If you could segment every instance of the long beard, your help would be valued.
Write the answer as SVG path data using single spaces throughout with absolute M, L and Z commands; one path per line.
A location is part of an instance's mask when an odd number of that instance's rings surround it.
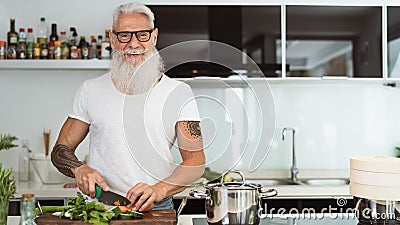
M 124 51 L 115 51 L 112 53 L 111 68 L 111 76 L 115 86 L 121 93 L 129 95 L 135 95 L 143 93 L 149 91 L 156 83 L 160 74 L 163 72 L 164 66 L 162 59 L 157 50 L 154 48 L 152 49 L 153 54 L 149 55 L 145 53 L 145 58 L 136 62 L 131 61 L 127 61 L 124 57 Z M 130 51 L 138 51 L 136 50 L 127 50 Z

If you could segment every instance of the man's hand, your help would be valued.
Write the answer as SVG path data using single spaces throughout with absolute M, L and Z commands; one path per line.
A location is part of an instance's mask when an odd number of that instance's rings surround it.
M 73 170 L 73 172 L 75 176 L 77 184 L 79 188 L 84 194 L 88 195 L 92 198 L 95 198 L 96 195 L 95 184 L 97 184 L 105 191 L 109 191 L 110 188 L 108 186 L 99 172 L 85 164 L 83 165 L 78 167 Z
M 129 190 L 126 197 L 130 200 L 131 204 L 130 203 L 129 207 L 132 207 L 134 211 L 138 210 L 139 211 L 145 211 L 145 210 L 149 205 L 155 203 L 153 202 L 158 202 L 167 197 L 166 192 L 163 188 L 156 185 L 151 186 L 147 184 L 139 182 L 133 187 Z

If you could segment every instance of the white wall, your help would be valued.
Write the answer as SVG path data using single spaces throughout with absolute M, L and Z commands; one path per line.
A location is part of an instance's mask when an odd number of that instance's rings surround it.
M 300 169 L 347 169 L 349 165 L 348 156 L 353 155 L 394 155 L 393 147 L 400 144 L 398 136 L 400 108 L 397 103 L 400 102 L 400 89 L 384 87 L 380 84 L 369 84 L 362 82 L 347 84 L 325 84 L 326 80 L 309 84 L 300 82 L 299 84 L 271 84 L 275 105 L 276 131 L 272 147 L 266 159 L 260 167 L 264 169 L 283 169 L 289 167 L 291 158 L 290 151 L 290 134 L 288 140 L 282 142 L 281 137 L 282 127 L 296 127 L 296 145 Z M 0 133 L 9 133 L 17 135 L 21 139 L 28 139 L 34 152 L 40 153 L 44 152 L 42 133 L 44 127 L 52 130 L 51 145 L 53 145 L 61 125 L 66 117 L 76 90 L 84 80 L 101 75 L 105 70 L 73 71 L 10 71 L 0 70 Z M 243 152 L 246 141 L 249 146 L 237 168 L 247 169 L 256 145 L 253 130 L 269 130 L 273 124 L 273 116 L 269 116 L 261 121 L 256 115 L 259 109 L 246 89 L 235 89 L 243 91 L 244 107 L 240 105 L 235 106 L 236 97 L 226 91 L 226 88 L 212 88 L 194 84 L 193 88 L 196 95 L 205 95 L 218 100 L 228 107 L 232 118 L 240 118 L 241 114 L 248 113 L 249 123 L 244 120 L 233 120 L 225 119 L 223 111 L 210 101 L 199 101 L 200 113 L 212 115 L 203 125 L 203 136 L 212 136 L 217 131 L 216 140 L 206 150 L 207 158 L 210 162 L 226 149 L 232 158 L 222 158 L 211 166 L 217 169 L 221 165 L 225 165 L 239 156 Z M 0 160 L 5 166 L 17 168 L 18 149 L 0 152 Z M 78 148 L 78 155 L 81 160 L 87 152 L 87 141 Z M 263 153 L 268 151 L 269 141 L 262 140 L 258 150 Z M 232 138 L 227 147 L 227 140 L 232 133 Z M 261 109 L 270 111 L 268 104 Z M 262 86 L 257 86 L 256 91 L 261 91 Z M 211 120 L 215 121 L 215 128 L 211 124 Z M 265 98 L 261 97 L 257 99 L 262 102 Z
M 34 153 L 44 153 L 43 135 L 42 134 L 44 128 L 51 130 L 51 147 L 55 142 L 59 131 L 70 109 L 75 92 L 84 80 L 103 74 L 104 70 L 77 71 L 71 70 L 66 71 L 48 70 L 35 70 L 31 71 L 25 70 L 0 70 L 0 133 L 9 133 L 15 135 L 20 139 L 27 139 Z M 6 166 L 12 166 L 17 169 L 17 164 L 18 148 L 13 150 L 0 152 L 0 161 Z M 83 159 L 84 152 L 79 152 L 80 159 Z

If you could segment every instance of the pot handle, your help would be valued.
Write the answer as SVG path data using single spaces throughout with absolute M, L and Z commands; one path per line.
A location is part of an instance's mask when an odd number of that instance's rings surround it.
M 209 194 L 205 191 L 193 190 L 192 189 L 189 193 L 190 196 L 192 197 L 204 199 L 205 198 L 209 198 Z
M 259 198 L 262 199 L 272 197 L 277 195 L 278 193 L 276 189 L 269 189 L 265 190 L 261 190 L 261 192 L 259 194 Z
M 224 171 L 226 172 L 222 173 L 221 178 L 221 182 L 220 182 L 223 186 L 225 182 L 224 183 L 224 178 L 227 174 L 231 173 L 235 173 L 241 176 L 242 181 L 242 185 L 246 183 L 244 176 L 242 172 L 238 170 L 227 170 L 229 171 Z

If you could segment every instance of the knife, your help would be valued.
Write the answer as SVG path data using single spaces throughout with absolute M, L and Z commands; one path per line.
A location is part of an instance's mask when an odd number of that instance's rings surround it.
M 100 186 L 96 184 L 96 199 L 97 199 L 107 205 L 111 205 L 115 206 L 119 205 L 121 206 L 125 206 L 130 204 L 130 201 L 126 198 L 118 194 L 111 191 L 103 191 L 101 187 Z

